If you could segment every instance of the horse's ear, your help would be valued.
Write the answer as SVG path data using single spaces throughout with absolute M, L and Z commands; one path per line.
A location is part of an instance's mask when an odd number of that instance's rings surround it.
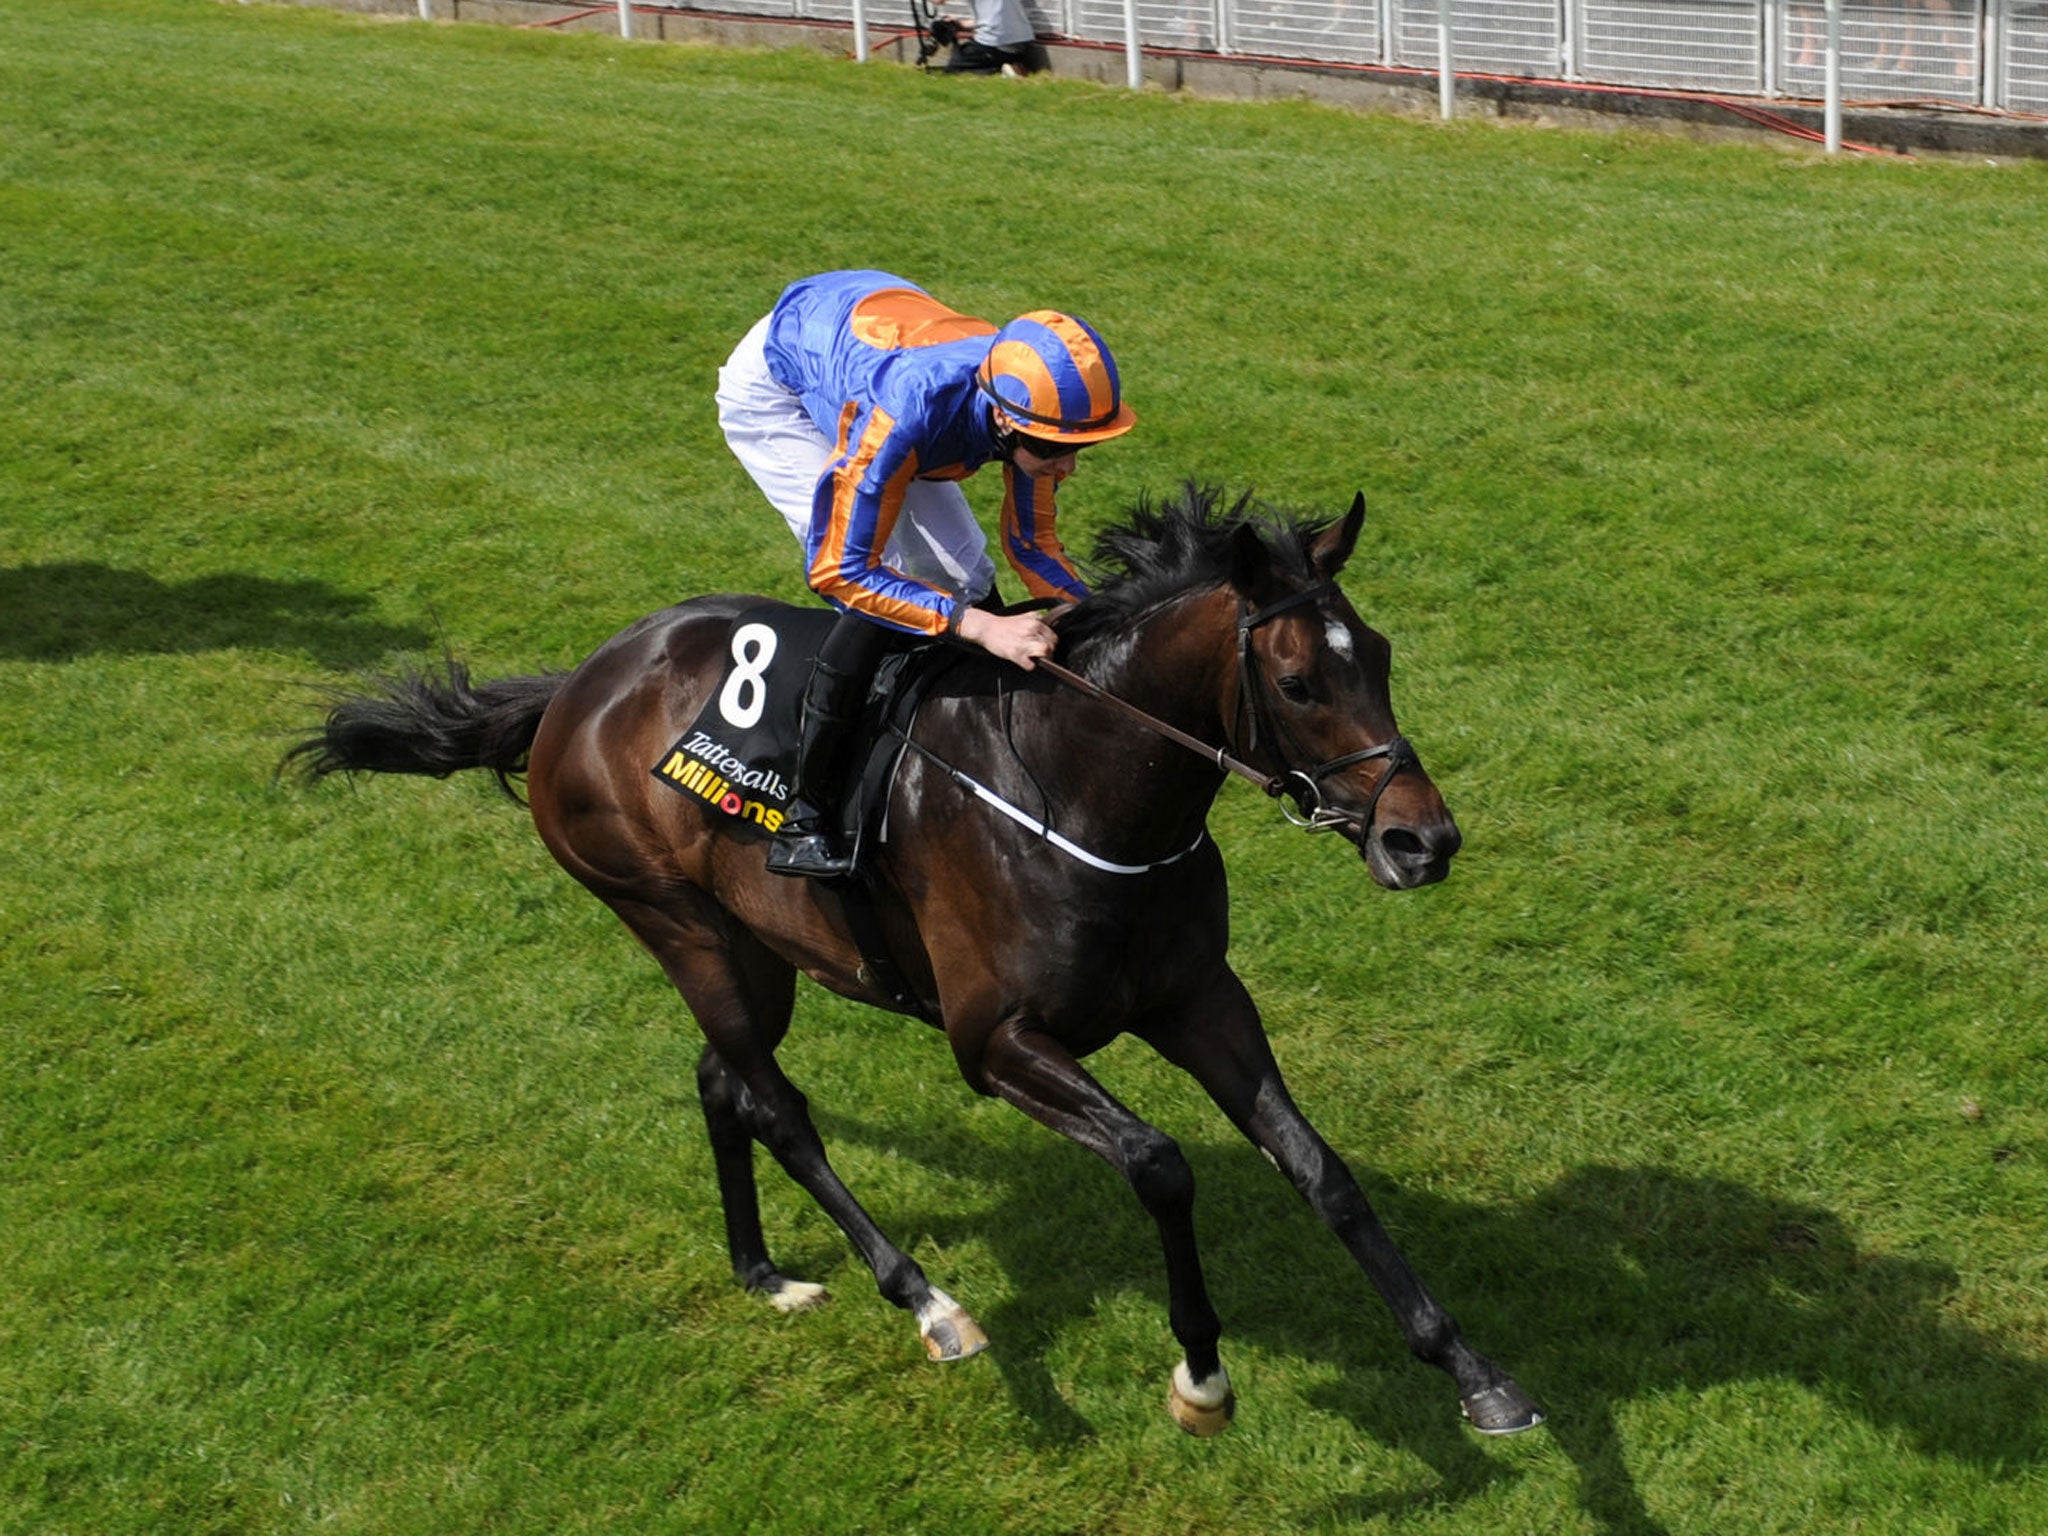
M 1318 573 L 1325 580 L 1333 579 L 1345 564 L 1354 549 L 1365 515 L 1365 499 L 1361 491 L 1355 494 L 1354 501 L 1345 517 L 1318 538 L 1310 550 L 1311 558 Z
M 1230 546 L 1230 581 L 1233 588 L 1248 598 L 1257 601 L 1269 575 L 1271 567 L 1271 555 L 1257 529 L 1249 521 L 1236 526 Z

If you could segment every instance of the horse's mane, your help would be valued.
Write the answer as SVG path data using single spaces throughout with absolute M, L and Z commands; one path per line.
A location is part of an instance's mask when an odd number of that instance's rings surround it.
M 1232 577 L 1238 531 L 1248 526 L 1257 533 L 1277 569 L 1305 581 L 1315 579 L 1309 551 L 1314 539 L 1329 527 L 1330 519 L 1304 520 L 1257 504 L 1249 491 L 1227 504 L 1222 490 L 1189 482 L 1162 504 L 1143 497 L 1124 522 L 1102 530 L 1083 569 L 1091 584 L 1091 594 L 1059 622 L 1062 639 L 1076 646 L 1126 629 L 1135 619 L 1175 597 L 1224 584 Z

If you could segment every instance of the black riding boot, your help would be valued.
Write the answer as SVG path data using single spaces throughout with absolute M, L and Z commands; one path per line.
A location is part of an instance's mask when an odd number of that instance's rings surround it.
M 853 872 L 852 850 L 840 848 L 836 822 L 848 738 L 860 718 L 872 673 L 890 644 L 891 631 L 850 613 L 843 615 L 823 646 L 807 684 L 800 719 L 795 791 L 791 806 L 767 854 L 767 868 L 777 874 L 815 878 L 839 878 Z

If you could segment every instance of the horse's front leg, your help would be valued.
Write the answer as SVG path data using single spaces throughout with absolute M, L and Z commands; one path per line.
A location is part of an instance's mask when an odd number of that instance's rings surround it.
M 1174 1140 L 1133 1113 L 1105 1090 L 1057 1040 L 1029 1020 L 1010 1020 L 997 1027 L 986 1041 L 978 1062 L 982 1084 L 991 1092 L 1109 1162 L 1123 1176 L 1158 1227 L 1166 1259 L 1170 1326 L 1184 1353 L 1169 1391 L 1169 1410 L 1180 1426 L 1195 1435 L 1213 1435 L 1229 1424 L 1235 1401 L 1219 1355 L 1220 1323 L 1207 1293 L 1193 1226 L 1194 1182 L 1192 1172 Z
M 1446 1371 L 1456 1380 L 1465 1417 L 1483 1434 L 1513 1434 L 1542 1422 L 1542 1411 L 1506 1372 L 1468 1345 L 1454 1319 L 1432 1296 L 1389 1237 L 1350 1170 L 1302 1115 L 1288 1092 L 1251 999 L 1236 976 L 1227 972 L 1205 1000 L 1197 1021 L 1144 1032 L 1144 1036 L 1164 1057 L 1191 1073 L 1244 1134 L 1269 1155 L 1351 1253 L 1389 1306 L 1416 1357 Z

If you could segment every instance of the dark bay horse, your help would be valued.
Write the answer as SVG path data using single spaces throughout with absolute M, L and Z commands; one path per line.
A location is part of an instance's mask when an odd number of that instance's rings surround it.
M 1174 1418 L 1196 1434 L 1221 1430 L 1234 1405 L 1192 1225 L 1193 1178 L 1178 1145 L 1101 1088 L 1081 1060 L 1123 1032 L 1138 1036 L 1201 1083 L 1228 1118 L 1278 1165 L 1356 1259 L 1399 1321 L 1413 1353 L 1454 1377 L 1466 1418 L 1484 1433 L 1509 1434 L 1541 1422 L 1539 1409 L 1505 1372 L 1474 1350 L 1396 1250 L 1347 1167 L 1293 1104 L 1247 991 L 1228 963 L 1225 866 L 1204 825 L 1224 775 L 1216 758 L 1175 747 L 1106 703 L 974 652 L 947 668 L 921 703 L 889 797 L 886 839 L 873 854 L 882 929 L 921 1012 L 940 1023 L 968 1086 L 1001 1098 L 1111 1163 L 1156 1223 L 1165 1251 L 1171 1327 L 1184 1353 L 1168 1392 Z M 849 999 L 892 1006 L 865 968 L 831 887 L 767 874 L 763 845 L 716 830 L 695 798 L 664 789 L 649 770 L 717 688 L 736 614 L 762 600 L 727 596 L 690 601 L 635 623 L 567 675 L 472 685 L 460 669 L 343 697 L 294 755 L 309 771 L 526 772 L 534 822 L 556 859 L 620 917 L 678 988 L 707 1039 L 697 1070 L 736 1277 L 786 1311 L 819 1301 L 821 1288 L 782 1275 L 765 1249 L 753 1173 L 756 1140 L 825 1209 L 871 1267 L 883 1297 L 914 1314 L 933 1359 L 961 1359 L 987 1346 L 978 1324 L 885 1235 L 831 1168 L 802 1096 L 775 1056 L 791 1020 L 797 971 Z M 1364 520 L 1362 497 L 1340 522 L 1290 523 L 1192 490 L 1103 534 L 1096 553 L 1110 578 L 1060 621 L 1061 661 L 1098 687 L 1286 782 L 1311 819 L 1352 841 L 1378 884 L 1399 891 L 1442 879 L 1461 839 L 1437 789 L 1398 733 L 1389 696 L 1389 642 L 1361 621 L 1335 582 Z M 962 783 L 966 777 L 1042 825 L 1023 826 Z

